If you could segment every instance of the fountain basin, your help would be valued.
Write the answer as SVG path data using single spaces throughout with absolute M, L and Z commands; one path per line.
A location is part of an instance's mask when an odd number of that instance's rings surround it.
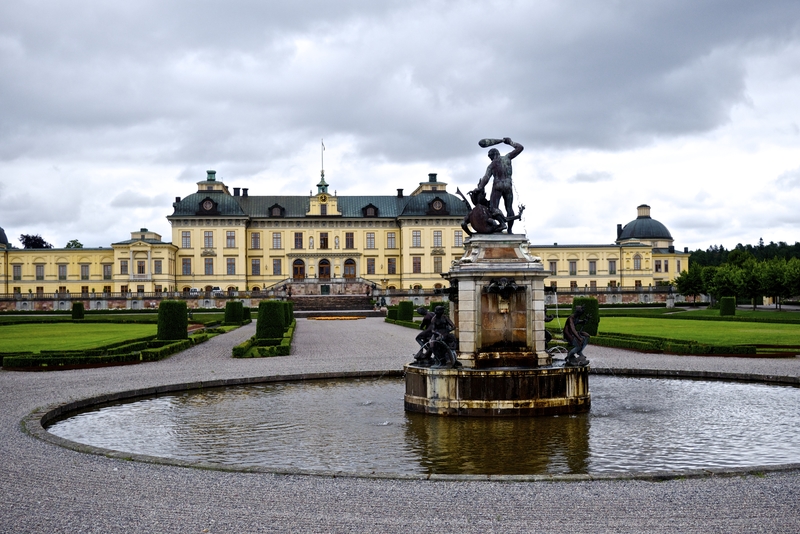
M 536 416 L 584 413 L 590 409 L 591 401 L 588 385 L 589 367 L 512 367 L 436 369 L 409 364 L 405 366 L 406 387 L 404 401 L 406 411 L 441 415 L 495 417 L 510 416 Z
M 385 378 L 393 372 L 352 374 L 350 379 L 336 380 L 336 374 L 252 378 L 166 386 L 113 394 L 49 408 L 30 414 L 22 423 L 28 432 L 42 439 L 80 451 L 140 461 L 234 471 L 409 478 L 511 477 L 502 480 L 589 480 L 599 478 L 653 479 L 800 468 L 800 413 L 796 410 L 800 397 L 796 379 L 785 382 L 796 387 L 721 381 L 593 376 L 593 407 L 588 413 L 548 417 L 434 417 L 404 411 L 399 399 L 404 387 L 402 380 Z M 98 407 L 99 402 L 116 401 L 114 405 Z M 728 379 L 748 378 L 732 374 Z M 751 380 L 774 378 L 751 376 Z

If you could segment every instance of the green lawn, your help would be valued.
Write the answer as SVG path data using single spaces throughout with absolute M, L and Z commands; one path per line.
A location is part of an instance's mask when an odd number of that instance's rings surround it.
M 703 343 L 722 345 L 757 344 L 773 344 L 800 345 L 800 325 L 762 323 L 677 320 L 663 320 L 655 318 L 627 317 L 601 317 L 598 334 L 609 333 L 616 333 L 642 335 L 696 341 Z
M 42 350 L 75 350 L 92 348 L 126 340 L 140 338 L 156 334 L 157 328 L 156 324 L 111 324 L 83 323 L 52 323 L 48 324 L 27 324 L 13 325 L 0 327 L 0 352 L 21 352 L 25 351 L 38 352 Z
M 760 310 L 744 309 L 740 307 L 736 309 L 735 317 L 751 319 L 755 318 L 757 319 L 764 318 L 778 320 L 796 321 L 800 322 L 800 312 L 794 311 Z M 682 312 L 684 315 L 689 314 L 697 316 L 719 317 L 719 309 L 701 309 L 692 311 Z

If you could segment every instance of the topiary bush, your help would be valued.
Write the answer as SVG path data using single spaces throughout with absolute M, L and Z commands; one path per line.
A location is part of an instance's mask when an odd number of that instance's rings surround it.
M 268 300 L 266 301 L 261 301 L 259 305 L 258 316 L 256 328 L 256 338 L 260 339 L 267 338 L 282 338 L 283 336 L 286 324 L 286 312 L 284 304 L 280 301 L 274 300 Z
M 185 301 L 169 300 L 164 300 L 159 304 L 157 335 L 157 339 L 162 340 L 173 340 L 188 339 L 188 323 L 187 306 Z
M 71 316 L 72 320 L 80 320 L 84 319 L 85 313 L 84 304 L 81 302 L 74 302 L 72 306 L 72 312 Z
M 224 319 L 224 323 L 231 324 L 237 324 L 241 325 L 243 321 L 244 309 L 242 301 L 230 301 L 226 303 Z
M 403 321 L 413 321 L 414 313 L 414 303 L 411 301 L 400 301 L 398 305 L 398 320 Z
M 429 308 L 431 311 L 435 311 L 436 306 L 443 306 L 445 310 L 445 315 L 449 316 L 450 314 L 450 302 L 448 301 L 432 301 L 430 304 Z
M 252 319 L 251 312 L 251 308 L 249 307 L 243 307 L 243 311 L 242 318 L 243 323 L 250 322 Z
M 285 315 L 285 324 L 290 325 L 293 320 L 293 303 L 289 301 L 280 301 L 283 306 Z
M 583 331 L 587 333 L 591 336 L 597 336 L 600 319 L 599 308 L 599 303 L 597 299 L 592 297 L 577 297 L 573 299 L 572 311 L 579 305 L 584 307 L 584 316 L 588 319 L 584 326 Z
M 720 316 L 734 316 L 736 311 L 736 301 L 735 297 L 721 297 L 719 303 L 720 312 Z

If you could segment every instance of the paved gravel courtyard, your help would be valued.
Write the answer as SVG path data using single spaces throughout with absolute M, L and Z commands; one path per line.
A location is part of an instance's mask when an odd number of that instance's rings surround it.
M 71 451 L 34 438 L 21 431 L 20 420 L 37 408 L 112 392 L 196 381 L 314 372 L 400 369 L 416 350 L 413 331 L 374 319 L 351 321 L 318 321 L 299 319 L 291 357 L 237 360 L 230 357 L 231 347 L 254 334 L 253 324 L 224 335 L 165 360 L 139 365 L 44 373 L 0 372 L 0 533 L 381 532 L 800 532 L 800 471 L 655 481 L 631 480 L 564 482 L 411 481 L 223 472 L 134 462 Z M 593 346 L 585 350 L 594 368 L 684 369 L 787 376 L 800 376 L 800 359 L 760 359 L 655 356 Z

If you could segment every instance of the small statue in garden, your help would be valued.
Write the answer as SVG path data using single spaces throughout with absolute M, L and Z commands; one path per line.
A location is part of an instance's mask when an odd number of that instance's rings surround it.
M 420 307 L 415 311 L 424 317 L 420 325 L 421 332 L 416 336 L 416 340 L 420 347 L 419 351 L 414 357 L 415 363 L 426 366 L 432 365 L 433 361 L 431 357 L 431 351 L 429 350 L 428 343 L 434 332 L 429 328 L 435 316 L 435 314 L 424 307 Z
M 455 354 L 457 347 L 457 340 L 451 332 L 455 330 L 455 326 L 448 316 L 444 314 L 445 310 L 443 306 L 437 306 L 434 311 L 434 316 L 429 327 L 433 333 L 429 342 L 432 344 L 432 350 L 434 361 L 433 368 L 454 368 L 462 366 L 457 360 Z
M 422 306 L 416 312 L 425 315 L 420 327 L 424 329 L 416 338 L 421 348 L 414 358 L 417 365 L 436 368 L 454 368 L 462 366 L 456 359 L 457 340 L 451 332 L 456 328 L 448 316 L 444 314 L 445 308 L 438 305 L 432 313 Z
M 587 366 L 589 362 L 581 351 L 588 345 L 590 335 L 582 330 L 589 319 L 589 316 L 585 314 L 583 306 L 575 306 L 574 312 L 568 317 L 563 330 L 564 339 L 570 344 L 571 348 L 566 358 L 565 366 Z

